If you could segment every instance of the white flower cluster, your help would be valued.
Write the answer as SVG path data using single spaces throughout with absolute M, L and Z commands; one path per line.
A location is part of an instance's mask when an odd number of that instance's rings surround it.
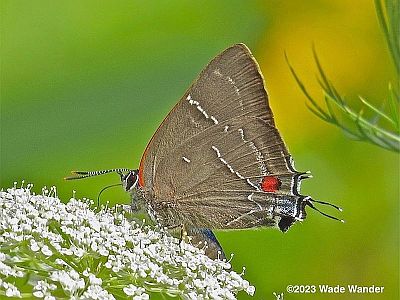
M 199 249 L 170 236 L 167 232 L 127 220 L 123 212 L 116 209 L 102 209 L 99 213 L 91 210 L 89 201 L 72 198 L 67 204 L 63 204 L 56 196 L 55 189 L 43 191 L 42 195 L 36 195 L 28 188 L 14 188 L 0 192 L 0 297 L 32 297 L 47 299 L 149 299 L 152 293 L 177 296 L 183 299 L 235 299 L 238 292 L 243 291 L 250 295 L 254 294 L 255 288 L 231 269 L 229 262 L 210 259 Z

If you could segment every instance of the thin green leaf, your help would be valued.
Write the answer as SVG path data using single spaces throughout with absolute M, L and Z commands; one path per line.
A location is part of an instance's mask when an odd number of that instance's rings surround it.
M 395 125 L 395 122 L 387 115 L 382 111 L 384 110 L 380 110 L 371 104 L 361 96 L 359 96 L 360 101 L 371 110 L 375 112 L 378 115 L 376 116 L 380 116 L 385 119 L 392 124 Z
M 323 120 L 327 122 L 332 123 L 331 120 L 330 116 L 323 115 L 318 112 L 318 110 L 314 109 L 313 106 L 312 106 L 307 103 L 306 104 L 307 108 L 318 117 Z
M 356 127 L 357 125 L 358 132 L 358 136 L 363 140 L 368 140 L 370 139 L 370 135 L 365 131 L 360 121 L 362 113 L 360 112 L 358 115 L 356 120 L 355 121 Z
M 320 84 L 324 90 L 330 93 L 331 89 L 330 88 L 330 84 L 322 67 L 317 54 L 316 51 L 314 44 L 312 49 L 313 53 L 314 59 L 315 60 L 318 71 L 321 77 L 321 80 L 319 80 Z
M 389 85 L 389 94 L 388 98 L 389 108 L 391 116 L 391 119 L 394 123 L 395 129 L 399 134 L 400 128 L 400 111 L 398 105 L 399 101 L 398 103 L 399 98 L 396 102 L 396 96 L 397 96 L 390 83 Z
M 324 111 L 323 109 L 319 107 L 319 106 L 316 102 L 310 95 L 304 85 L 299 78 L 290 63 L 286 54 L 285 52 L 285 58 L 291 72 L 296 81 L 303 93 L 312 104 L 314 107 L 319 113 L 320 114 L 325 116 L 325 118 L 328 118 L 328 116 Z
M 381 0 L 375 0 L 375 4 L 377 16 L 386 40 L 387 45 L 390 53 L 394 62 L 397 74 L 400 74 L 400 58 L 399 35 L 399 1 L 397 0 L 387 0 L 385 4 L 386 16 L 383 8 Z
M 330 103 L 331 102 L 329 97 L 326 93 L 324 98 L 326 105 L 329 112 L 329 114 L 334 122 L 338 122 L 337 118 L 336 117 L 335 113 Z

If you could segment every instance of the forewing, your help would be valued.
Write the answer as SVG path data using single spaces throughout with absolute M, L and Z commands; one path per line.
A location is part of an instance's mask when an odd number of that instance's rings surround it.
M 182 98 L 175 106 L 161 124 L 149 143 L 142 157 L 140 168 L 140 184 L 145 188 L 154 187 L 154 178 L 163 175 L 163 169 L 159 168 L 159 164 L 168 153 L 182 142 L 216 124 L 235 117 L 251 116 L 260 118 L 270 125 L 274 124 L 272 113 L 269 107 L 267 94 L 264 87 L 263 80 L 257 63 L 248 48 L 242 44 L 237 44 L 225 50 L 208 64 Z M 166 195 L 172 192 L 165 190 Z

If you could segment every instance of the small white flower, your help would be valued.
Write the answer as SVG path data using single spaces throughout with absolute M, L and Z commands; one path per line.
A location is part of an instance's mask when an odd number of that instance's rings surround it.
M 69 271 L 69 275 L 73 280 L 77 280 L 79 279 L 79 275 L 78 272 L 74 271 L 76 270 L 71 270 Z
M 32 251 L 36 252 L 40 250 L 40 248 L 36 241 L 32 240 L 31 241 L 31 245 L 30 247 Z
M 2 284 L 6 291 L 5 292 L 6 296 L 9 297 L 16 297 L 21 298 L 21 295 L 19 290 L 13 284 L 9 283 L 2 282 L 4 283 Z
M 100 247 L 98 253 L 99 251 L 99 254 L 103 256 L 107 256 L 109 255 L 109 251 L 104 247 Z
M 56 258 L 55 261 L 56 264 L 62 265 L 66 264 L 65 261 L 59 258 Z
M 53 253 L 52 252 L 47 245 L 44 245 L 41 250 L 42 253 L 46 256 L 51 256 Z
M 89 277 L 89 282 L 93 285 L 100 285 L 102 284 L 102 280 L 101 278 L 97 278 L 94 274 L 90 274 Z
M 246 291 L 246 293 L 252 296 L 254 295 L 255 291 L 255 287 L 250 285 L 250 286 L 247 287 L 245 291 Z
M 92 242 L 91 245 L 91 247 L 92 251 L 96 252 L 98 248 L 97 243 L 96 242 Z
M 123 290 L 127 296 L 131 296 L 135 295 L 135 291 L 136 292 L 138 288 L 132 284 L 127 285 L 129 286 L 123 288 Z
M 44 298 L 44 293 L 41 291 L 35 291 L 31 294 L 34 294 L 32 295 L 38 298 Z

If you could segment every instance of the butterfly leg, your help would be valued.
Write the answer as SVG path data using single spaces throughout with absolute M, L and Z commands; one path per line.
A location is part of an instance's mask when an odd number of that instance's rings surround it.
M 187 241 L 187 235 L 184 224 L 180 224 L 176 225 L 168 226 L 167 228 L 170 234 L 176 238 L 180 239 L 179 240 L 179 244 L 183 243 L 181 242 L 183 241 Z
M 180 225 L 176 225 L 170 226 L 168 227 L 168 231 L 175 237 L 179 239 L 179 244 L 181 248 L 181 246 L 183 241 L 187 242 L 188 243 L 190 242 L 190 238 L 188 238 L 188 235 L 185 227 L 184 224 L 178 224 Z
M 184 224 L 181 224 L 180 227 L 180 233 L 179 242 L 181 245 L 182 241 L 186 240 L 185 241 L 188 239 L 187 238 L 187 230 L 186 232 Z

